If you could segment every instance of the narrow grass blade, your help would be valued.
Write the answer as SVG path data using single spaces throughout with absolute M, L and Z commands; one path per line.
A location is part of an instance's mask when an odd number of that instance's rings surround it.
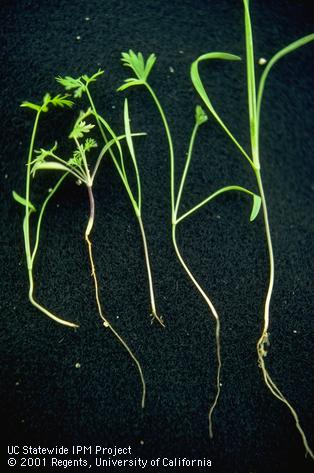
M 249 162 L 254 170 L 254 165 L 251 159 L 245 151 L 225 124 L 216 111 L 211 102 L 203 85 L 199 72 L 198 67 L 200 62 L 212 59 L 226 60 L 233 61 L 237 61 L 241 59 L 240 57 L 232 54 L 220 52 L 215 52 L 202 55 L 198 58 L 192 63 L 191 68 L 190 74 L 192 82 L 196 90 L 204 102 L 208 109 L 229 137 Z
M 191 215 L 196 211 L 218 196 L 226 192 L 233 191 L 239 191 L 247 194 L 252 196 L 253 200 L 253 205 L 250 217 L 250 221 L 253 221 L 255 219 L 259 212 L 261 204 L 261 198 L 257 195 L 251 191 L 243 187 L 235 185 L 227 186 L 220 189 L 213 193 L 194 207 L 185 213 L 177 219 L 176 223 L 180 222 L 187 217 Z
M 258 143 L 257 130 L 256 94 L 255 74 L 254 53 L 254 49 L 252 32 L 250 15 L 249 8 L 249 0 L 243 0 L 244 6 L 245 25 L 245 29 L 247 69 L 247 78 L 248 100 L 249 116 L 250 130 L 251 142 L 253 161 L 256 167 L 259 168 Z
M 261 77 L 258 90 L 257 103 L 257 120 L 259 126 L 260 116 L 261 105 L 265 84 L 266 80 L 271 69 L 276 63 L 279 59 L 314 40 L 314 34 L 310 34 L 295 41 L 291 43 L 287 46 L 276 53 L 269 61 Z
M 125 99 L 124 106 L 124 120 L 125 134 L 127 143 L 133 164 L 136 176 L 137 187 L 138 197 L 138 207 L 141 212 L 141 185 L 138 167 L 134 149 L 131 131 L 130 124 L 129 112 L 128 107 L 128 103 L 127 99 Z

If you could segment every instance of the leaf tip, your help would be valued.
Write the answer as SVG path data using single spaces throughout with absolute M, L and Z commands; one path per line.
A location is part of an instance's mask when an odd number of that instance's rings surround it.
M 250 220 L 251 222 L 255 220 L 260 210 L 261 204 L 261 197 L 258 195 L 254 194 L 253 197 L 253 205 L 250 217 Z
M 195 109 L 195 120 L 197 125 L 200 125 L 208 121 L 208 116 L 200 105 L 197 105 Z

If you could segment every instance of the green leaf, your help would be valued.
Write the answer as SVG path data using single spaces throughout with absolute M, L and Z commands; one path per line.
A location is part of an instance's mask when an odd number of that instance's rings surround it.
M 244 0 L 245 33 L 246 43 L 246 56 L 247 78 L 248 103 L 249 113 L 249 119 L 251 142 L 253 158 L 253 161 L 256 167 L 260 167 L 257 151 L 257 140 L 258 140 L 256 123 L 257 124 L 256 90 L 255 79 L 255 69 L 254 52 L 253 39 L 250 15 L 249 8 L 249 0 Z
M 200 125 L 208 121 L 208 117 L 207 115 L 201 106 L 197 105 L 195 111 L 195 120 L 198 125 Z
M 96 81 L 98 77 L 104 74 L 104 70 L 99 69 L 94 75 L 90 77 L 88 75 L 84 75 L 83 74 L 82 79 L 84 79 L 87 87 L 89 84 L 90 83 Z
M 77 167 L 81 166 L 83 160 L 82 155 L 82 154 L 79 150 L 75 150 L 73 153 L 72 158 L 71 157 L 68 161 L 68 165 L 72 167 Z
M 94 128 L 95 125 L 90 124 L 86 124 L 86 122 L 84 121 L 80 121 L 80 122 L 75 124 L 74 128 L 70 134 L 69 137 L 70 138 L 76 139 L 81 138 L 83 137 L 85 133 L 89 133 L 92 128 Z
M 60 95 L 62 94 L 58 94 L 58 95 L 51 99 L 50 101 L 53 105 L 57 107 L 58 106 L 62 108 L 65 107 L 69 107 L 70 109 L 73 105 L 75 103 L 67 98 L 69 96 L 68 94 L 63 96 Z
M 206 92 L 202 82 L 199 74 L 198 67 L 199 63 L 211 59 L 218 59 L 223 60 L 238 61 L 242 59 L 240 57 L 229 53 L 214 52 L 202 55 L 196 60 L 192 64 L 190 73 L 192 82 L 196 90 L 199 94 L 210 111 L 215 117 L 219 122 L 221 121 L 212 104 Z
M 133 162 L 136 162 L 135 154 L 134 150 L 132 137 L 131 135 L 130 120 L 129 116 L 128 103 L 127 99 L 125 99 L 124 104 L 124 120 L 125 134 L 127 143 L 130 153 Z
M 258 89 L 257 106 L 257 121 L 259 126 L 260 113 L 262 98 L 266 80 L 271 69 L 275 65 L 279 59 L 312 41 L 314 41 L 314 34 L 310 34 L 299 39 L 291 43 L 287 46 L 276 53 L 268 62 L 265 68 L 261 77 Z
M 98 146 L 97 142 L 93 139 L 91 138 L 87 138 L 84 144 L 84 151 L 89 151 L 93 148 L 99 147 Z
M 118 88 L 118 91 L 122 91 L 131 86 L 135 85 L 139 85 L 145 83 L 156 60 L 155 54 L 150 54 L 146 62 L 146 64 L 142 53 L 140 52 L 136 54 L 131 50 L 127 53 L 123 52 L 121 58 L 123 65 L 132 69 L 136 77 L 126 79 L 124 84 Z
M 20 196 L 17 192 L 13 191 L 12 190 L 12 195 L 15 201 L 24 206 L 28 207 L 31 211 L 36 212 L 36 209 L 34 205 L 29 201 L 28 201 L 24 198 Z
M 191 66 L 190 74 L 192 82 L 196 90 L 204 102 L 206 106 L 223 129 L 229 137 L 241 152 L 248 161 L 253 168 L 256 169 L 254 163 L 229 129 L 225 124 L 216 111 L 213 106 L 203 85 L 199 72 L 198 68 L 200 62 L 206 61 L 212 59 L 226 60 L 233 61 L 238 61 L 242 59 L 240 57 L 232 54 L 220 52 L 215 52 L 202 55 L 193 62 Z
M 73 94 L 75 98 L 79 98 L 83 95 L 81 94 L 86 91 L 86 87 L 92 82 L 96 81 L 98 77 L 102 75 L 104 71 L 100 69 L 90 77 L 85 74 L 77 78 L 74 78 L 70 76 L 61 77 L 61 76 L 56 77 L 57 82 L 61 84 L 67 90 L 74 90 L 74 94 Z M 84 82 L 82 82 L 85 81 L 85 85 Z
M 145 83 L 141 80 L 140 80 L 133 78 L 128 78 L 130 79 L 126 79 L 124 84 L 121 85 L 117 90 L 117 92 L 120 92 L 127 89 L 127 88 L 139 85 L 143 85 Z
M 44 162 L 36 162 L 33 167 L 32 169 L 32 173 L 33 175 L 39 170 L 52 170 L 63 171 L 67 171 L 69 170 L 68 167 L 60 163 L 52 161 L 51 162 L 47 161 L 42 161 Z
M 82 84 L 79 77 L 76 79 L 70 76 L 64 76 L 66 77 L 58 76 L 55 78 L 58 83 L 59 83 L 63 86 L 64 86 L 66 90 L 70 90 L 74 88 L 80 87 Z
M 47 156 L 53 156 L 54 152 L 57 148 L 57 142 L 55 142 L 54 146 L 50 149 L 48 150 L 41 148 L 39 150 L 35 150 L 34 152 L 37 156 L 33 162 L 39 161 L 43 161 Z
M 54 106 L 58 107 L 72 107 L 73 103 L 74 102 L 68 99 L 68 95 L 63 95 L 59 94 L 52 98 L 50 94 L 48 93 L 47 92 L 43 98 L 42 104 L 40 105 L 35 104 L 28 101 L 23 101 L 21 105 L 19 106 L 29 108 L 37 111 L 37 112 L 41 111 L 46 112 L 48 111 L 48 105 L 51 104 Z
M 250 217 L 250 221 L 253 221 L 257 216 L 259 212 L 261 205 L 261 198 L 257 195 L 251 191 L 243 187 L 235 185 L 226 186 L 218 190 L 211 194 L 205 199 L 188 211 L 183 214 L 182 216 L 177 219 L 177 224 L 183 220 L 187 217 L 191 215 L 196 211 L 218 196 L 231 191 L 237 191 L 242 192 L 249 195 L 253 198 L 253 205 Z
M 29 108 L 37 111 L 38 112 L 40 111 L 41 107 L 41 106 L 27 101 L 23 101 L 20 106 L 21 107 Z
M 43 100 L 42 104 L 41 109 L 43 112 L 47 112 L 48 110 L 48 106 L 50 102 L 51 104 L 51 95 L 48 93 L 46 93 L 43 98 Z
M 48 111 L 48 107 L 50 104 L 56 107 L 62 107 L 62 108 L 66 106 L 68 107 L 72 107 L 73 103 L 72 101 L 68 99 L 68 95 L 61 96 L 60 94 L 59 94 L 52 98 L 50 94 L 48 93 L 47 92 L 43 98 L 43 103 L 41 107 L 42 112 L 46 112 Z
M 128 78 L 130 79 L 125 79 L 124 84 L 117 88 L 117 92 L 120 92 L 125 90 L 129 88 L 130 87 L 142 85 L 145 83 L 143 81 L 135 78 Z
M 46 93 L 43 98 L 43 105 L 47 104 L 49 103 L 51 99 L 51 95 L 48 93 Z
M 261 204 L 261 197 L 255 194 L 253 194 L 253 205 L 250 217 L 250 222 L 254 221 L 258 214 L 260 210 Z
M 147 79 L 148 75 L 149 75 L 151 70 L 155 63 L 157 58 L 156 58 L 155 54 L 151 54 L 148 58 L 146 62 L 145 70 L 146 78 L 144 79 Z
M 86 88 L 86 87 L 82 82 L 80 77 L 76 79 L 72 77 L 68 76 L 63 77 L 59 76 L 57 78 L 56 76 L 56 81 L 62 85 L 66 90 L 75 90 L 73 94 L 75 98 L 79 98 L 81 97 L 83 92 L 85 92 Z

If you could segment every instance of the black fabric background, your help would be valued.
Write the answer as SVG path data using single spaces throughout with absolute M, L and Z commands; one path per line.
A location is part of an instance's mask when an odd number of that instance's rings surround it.
M 1 209 L 1 422 L 4 438 L 1 457 L 6 461 L 8 445 L 97 445 L 123 447 L 131 445 L 134 456 L 145 458 L 167 457 L 210 458 L 214 466 L 197 470 L 229 473 L 287 472 L 294 460 L 302 473 L 312 468 L 288 410 L 265 387 L 257 364 L 255 345 L 260 333 L 268 267 L 262 218 L 249 222 L 250 200 L 234 193 L 220 198 L 186 221 L 178 230 L 178 241 L 183 254 L 220 313 L 222 326 L 222 393 L 213 419 L 214 439 L 209 443 L 207 413 L 214 396 L 215 369 L 214 322 L 174 255 L 171 238 L 167 143 L 158 113 L 144 89 L 117 95 L 115 90 L 129 74 L 119 61 L 121 51 L 131 48 L 147 55 L 154 51 L 158 58 L 150 79 L 167 113 L 175 144 L 177 176 L 182 170 L 197 99 L 189 78 L 190 63 L 202 53 L 221 50 L 245 56 L 242 3 L 234 0 L 113 1 L 13 0 L 1 2 L 1 147 L 0 151 Z M 106 73 L 92 88 L 98 108 L 120 133 L 123 129 L 122 98 L 128 95 L 133 130 L 146 130 L 149 136 L 136 142 L 144 195 L 143 214 L 150 251 L 158 309 L 165 319 L 166 329 L 150 324 L 148 290 L 139 230 L 129 202 L 110 161 L 104 162 L 95 185 L 96 217 L 93 240 L 103 305 L 108 317 L 132 347 L 143 364 L 148 389 L 146 408 L 141 411 L 139 375 L 126 352 L 100 323 L 95 304 L 87 254 L 83 236 L 88 214 L 87 192 L 69 180 L 48 207 L 35 273 L 37 297 L 48 307 L 81 325 L 77 332 L 53 323 L 29 304 L 22 232 L 22 209 L 10 198 L 13 189 L 23 194 L 26 158 L 34 114 L 18 107 L 22 100 L 39 101 L 45 92 L 58 93 L 62 90 L 54 81 L 55 75 L 94 73 L 100 66 Z M 312 114 L 314 101 L 313 46 L 309 45 L 276 64 L 266 88 L 261 127 L 261 157 L 275 253 L 276 279 L 271 309 L 271 348 L 266 361 L 271 374 L 297 411 L 313 448 L 313 210 L 314 182 Z M 220 186 L 234 183 L 255 189 L 249 167 L 212 118 L 199 134 L 181 207 L 186 210 Z M 256 57 L 267 57 L 298 37 L 310 33 L 314 18 L 312 2 L 280 1 L 251 1 Z M 248 149 L 245 61 L 201 67 L 203 79 L 215 105 L 241 142 Z M 72 126 L 74 113 L 62 111 L 45 115 L 37 144 L 49 146 Z M 55 177 L 38 178 L 33 199 L 36 203 Z

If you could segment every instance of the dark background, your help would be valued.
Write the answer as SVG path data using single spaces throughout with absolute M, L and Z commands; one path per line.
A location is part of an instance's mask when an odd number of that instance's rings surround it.
M 177 175 L 181 172 L 198 101 L 188 76 L 191 62 L 205 52 L 218 50 L 245 56 L 243 12 L 241 1 L 113 1 L 1 0 L 1 146 L 0 150 L 1 220 L 1 424 L 5 439 L 1 456 L 6 460 L 6 444 L 27 445 L 75 445 L 132 446 L 134 456 L 148 458 L 165 457 L 210 458 L 213 472 L 235 473 L 286 472 L 294 460 L 303 473 L 313 467 L 310 459 L 305 460 L 302 442 L 287 408 L 273 397 L 263 382 L 257 363 L 255 346 L 261 330 L 263 301 L 267 284 L 268 268 L 262 216 L 249 223 L 250 203 L 246 197 L 230 193 L 208 205 L 178 228 L 178 240 L 182 253 L 218 309 L 222 325 L 222 393 L 213 419 L 214 439 L 209 443 L 207 413 L 215 392 L 215 368 L 214 323 L 206 307 L 176 259 L 171 242 L 169 187 L 169 164 L 166 138 L 157 112 L 144 88 L 116 95 L 115 90 L 130 73 L 120 65 L 120 53 L 131 48 L 147 55 L 153 51 L 158 58 L 150 80 L 167 113 L 175 144 Z M 48 308 L 81 325 L 77 332 L 54 323 L 28 303 L 22 228 L 23 211 L 11 198 L 12 189 L 23 194 L 27 154 L 34 114 L 18 107 L 22 100 L 40 101 L 46 90 L 54 94 L 62 91 L 53 79 L 57 75 L 93 74 L 100 66 L 106 73 L 92 88 L 98 108 L 118 132 L 123 131 L 123 97 L 128 95 L 133 130 L 145 130 L 149 136 L 135 142 L 143 186 L 143 217 L 148 237 L 158 309 L 165 319 L 166 329 L 150 324 L 148 290 L 139 230 L 129 202 L 109 159 L 104 162 L 95 184 L 96 216 L 93 240 L 103 305 L 109 319 L 132 347 L 143 365 L 148 389 L 145 411 L 141 411 L 139 376 L 126 351 L 102 328 L 96 308 L 87 254 L 83 236 L 88 214 L 87 192 L 69 179 L 47 210 L 35 272 L 36 295 Z M 261 123 L 261 157 L 275 253 L 276 279 L 271 309 L 271 348 L 266 361 L 271 375 L 295 408 L 313 449 L 313 255 L 314 139 L 312 129 L 312 113 L 314 101 L 313 46 L 309 45 L 276 64 L 267 83 Z M 222 185 L 235 184 L 255 188 L 249 167 L 212 118 L 199 134 L 181 207 L 186 210 Z M 256 57 L 268 57 L 290 42 L 313 31 L 314 9 L 308 1 L 251 1 Z M 249 150 L 244 62 L 203 66 L 201 72 L 210 97 L 241 143 Z M 76 113 L 58 111 L 44 116 L 37 145 L 50 146 L 60 134 L 69 132 Z M 56 176 L 38 177 L 33 198 L 36 204 Z

